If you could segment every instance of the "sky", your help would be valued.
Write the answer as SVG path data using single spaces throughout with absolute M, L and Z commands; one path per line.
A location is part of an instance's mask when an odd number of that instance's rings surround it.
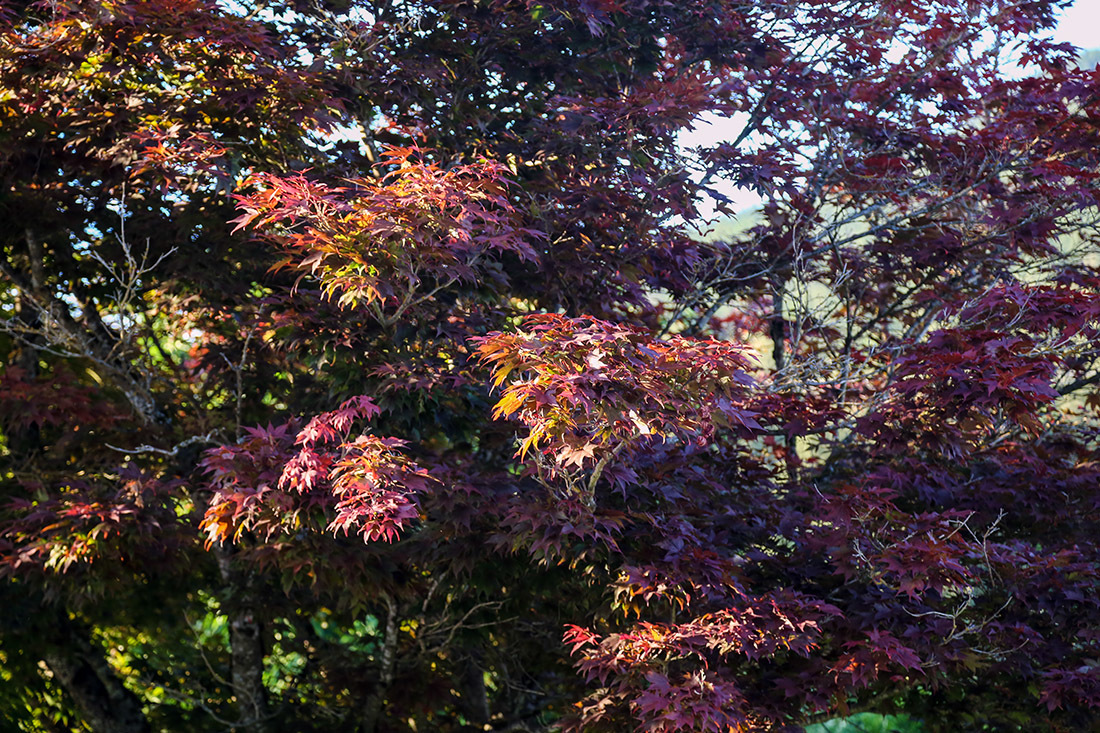
M 1060 41 L 1071 43 L 1085 49 L 1090 49 L 1100 47 L 1100 0 L 1077 0 L 1064 14 L 1055 33 L 1055 38 Z
M 1100 0 L 1077 0 L 1067 10 L 1063 11 L 1061 19 L 1053 35 L 1056 41 L 1071 43 L 1084 50 L 1100 48 Z M 711 145 L 728 138 L 731 130 L 738 130 L 743 121 L 735 115 L 731 120 L 715 120 L 698 124 L 693 131 L 684 134 L 681 139 L 686 146 L 700 145 Z M 756 205 L 761 201 L 755 193 L 726 184 L 718 183 L 715 187 L 734 202 L 734 209 L 741 210 Z

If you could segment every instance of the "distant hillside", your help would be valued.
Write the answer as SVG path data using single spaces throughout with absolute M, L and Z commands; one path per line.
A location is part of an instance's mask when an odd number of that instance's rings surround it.
M 693 232 L 694 237 L 700 240 L 709 242 L 730 240 L 743 233 L 760 221 L 759 207 L 750 207 L 733 216 L 720 219 L 715 222 L 701 235 Z

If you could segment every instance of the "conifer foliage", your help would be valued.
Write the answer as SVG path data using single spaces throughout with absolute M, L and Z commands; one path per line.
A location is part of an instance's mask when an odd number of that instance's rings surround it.
M 306 4 L 190 0 L 0 1 L 0 604 L 0 717 L 24 730 L 135 731 L 787 731 L 861 711 L 906 713 L 930 731 L 1092 729 L 1100 717 L 1100 71 L 1077 67 L 1074 49 L 1048 40 L 1064 0 L 824 0 L 320 0 Z M 732 183 L 763 200 L 727 235 L 709 235 Z M 715 120 L 729 134 L 707 145 L 683 132 Z

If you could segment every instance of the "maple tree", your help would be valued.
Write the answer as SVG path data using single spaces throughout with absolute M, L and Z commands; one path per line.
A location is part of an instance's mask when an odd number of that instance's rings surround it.
M 905 713 L 928 730 L 1089 730 L 1100 716 L 1100 432 L 1100 72 L 1075 65 L 1075 49 L 1047 39 L 1063 1 L 871 0 L 821 1 L 409 0 L 258 4 L 196 0 L 0 3 L 0 545 L 0 715 L 23 730 L 716 731 L 790 730 L 859 712 Z M 754 189 L 764 202 L 728 235 L 707 236 L 716 219 L 733 213 L 724 184 Z M 736 129 L 725 141 L 693 146 L 681 133 L 717 118 Z

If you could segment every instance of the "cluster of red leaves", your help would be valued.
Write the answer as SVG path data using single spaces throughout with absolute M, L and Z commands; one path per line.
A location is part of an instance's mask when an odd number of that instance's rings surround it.
M 844 643 L 845 652 L 830 670 L 834 680 L 840 687 L 849 689 L 865 687 L 876 681 L 881 673 L 886 671 L 892 672 L 892 679 L 899 682 L 906 680 L 906 672 L 921 673 L 922 662 L 914 650 L 901 642 L 888 631 L 874 629 L 866 632 L 866 638 Z
M 230 15 L 208 0 L 177 2 L 123 2 L 97 3 L 72 0 L 35 6 L 44 13 L 44 22 L 27 25 L 0 25 L 5 38 L 0 49 L 0 79 L 8 89 L 22 89 L 0 101 L 0 108 L 42 137 L 61 140 L 65 149 L 113 164 L 129 164 L 138 158 L 154 137 L 192 141 L 210 141 L 207 131 L 218 126 L 236 137 L 255 127 L 257 118 L 322 127 L 327 121 L 317 108 L 324 97 L 323 87 L 312 75 L 282 65 L 275 45 L 262 24 Z M 147 165 L 156 168 L 169 154 L 155 143 Z M 162 98 L 188 98 L 188 104 L 165 110 Z M 30 79 L 22 73 L 27 67 L 38 70 Z M 168 171 L 167 181 L 177 177 Z
M 205 510 L 201 526 L 208 547 L 214 543 L 241 540 L 248 533 L 262 541 L 302 525 L 292 498 L 277 487 L 284 466 L 292 455 L 292 424 L 277 426 L 246 428 L 244 439 L 235 445 L 218 446 L 207 451 L 201 463 L 208 475 L 212 493 Z
M 140 148 L 140 161 L 130 175 L 138 177 L 154 171 L 162 175 L 162 185 L 166 187 L 183 187 L 192 181 L 207 181 L 211 178 L 219 182 L 221 188 L 232 188 L 225 175 L 225 158 L 229 149 L 221 145 L 208 131 L 185 132 L 181 123 L 170 123 L 158 121 L 133 133 L 134 144 Z
M 66 427 L 73 431 L 95 427 L 109 427 L 124 418 L 113 405 L 97 398 L 97 391 L 79 382 L 72 373 L 63 368 L 48 377 L 31 378 L 18 366 L 9 366 L 0 373 L 0 421 L 7 430 L 21 431 L 31 428 Z
M 756 597 L 745 597 L 723 609 L 683 622 L 661 623 L 641 622 L 626 632 L 600 635 L 576 626 L 567 627 L 565 641 L 579 657 L 578 667 L 588 680 L 607 688 L 579 704 L 575 725 L 581 729 L 607 721 L 617 705 L 627 702 L 647 731 L 727 731 L 748 724 L 754 716 L 744 690 L 725 674 L 729 665 L 737 663 L 738 658 L 757 662 L 789 654 L 807 658 L 818 646 L 823 621 L 841 612 L 828 604 L 789 593 Z
M 243 214 L 233 221 L 240 228 L 254 226 L 290 254 L 282 264 L 311 274 L 322 283 L 326 296 L 336 299 L 340 305 L 371 307 L 388 321 L 395 321 L 444 286 L 492 276 L 491 258 L 505 252 L 530 260 L 538 258 L 529 241 L 540 238 L 539 232 L 519 227 L 508 199 L 503 166 L 489 161 L 445 169 L 422 159 L 422 152 L 413 148 L 391 148 L 384 153 L 384 165 L 390 168 L 380 179 L 356 178 L 337 188 L 299 176 L 264 175 L 256 179 L 261 191 L 238 199 Z
M 425 471 L 398 451 L 404 441 L 367 435 L 350 436 L 356 422 L 377 415 L 379 411 L 370 399 L 362 396 L 345 401 L 338 409 L 316 416 L 294 436 L 292 424 L 247 429 L 247 438 L 234 446 L 221 446 L 208 451 L 203 462 L 213 491 L 202 522 L 208 543 L 242 540 L 246 535 L 262 542 L 312 527 L 320 515 L 326 518 L 328 531 L 348 533 L 354 530 L 366 541 L 393 541 L 402 529 L 419 515 L 416 495 L 428 489 L 432 481 Z
M 12 498 L 3 511 L 8 518 L 0 524 L 0 578 L 68 573 L 76 566 L 86 570 L 93 563 L 101 564 L 111 574 L 113 566 L 132 564 L 136 573 L 141 565 L 135 561 L 138 556 L 150 563 L 167 555 L 179 539 L 175 531 L 176 519 L 170 498 L 178 485 L 126 469 L 115 486 L 107 487 L 75 482 L 67 486 L 51 488 L 28 486 L 28 493 L 36 498 Z
M 924 342 L 910 350 L 897 364 L 897 391 L 903 395 L 916 396 L 931 413 L 926 416 L 933 419 L 958 418 L 979 413 L 987 416 L 997 408 L 1017 420 L 1032 420 L 1036 409 L 1053 401 L 1058 395 L 1051 385 L 1057 363 L 1057 356 L 1037 346 L 1034 340 L 1021 335 L 1008 335 L 1003 332 L 971 329 L 953 329 L 935 332 Z
M 744 347 L 726 342 L 673 337 L 663 342 L 643 330 L 590 318 L 570 318 L 551 314 L 527 317 L 523 329 L 514 333 L 495 332 L 472 340 L 482 361 L 492 366 L 494 387 L 514 376 L 494 408 L 494 417 L 516 417 L 529 429 L 517 453 L 522 458 L 532 447 L 553 458 L 560 467 L 587 468 L 646 438 L 706 440 L 717 427 L 727 427 L 746 435 L 760 428 L 753 413 L 737 401 L 754 381 L 744 371 L 751 363 Z
M 958 309 L 957 318 L 964 327 L 1022 332 L 1050 338 L 1052 347 L 1063 346 L 1075 337 L 1094 341 L 1100 334 L 1100 295 L 1095 291 L 1100 284 L 1100 278 L 1077 272 L 1076 282 L 1056 285 L 1011 283 L 1000 284 L 978 297 L 965 303 Z
M 382 539 L 393 541 L 405 525 L 418 517 L 417 495 L 428 489 L 431 480 L 427 473 L 397 450 L 406 443 L 397 439 L 363 435 L 350 439 L 350 431 L 355 421 L 378 415 L 379 409 L 368 397 L 362 396 L 345 401 L 338 409 L 314 417 L 298 435 L 295 442 L 301 449 L 285 466 L 279 481 L 279 486 L 303 494 L 313 490 L 327 480 L 337 501 L 329 529 L 346 533 L 354 529 L 367 541 Z
M 1025 285 L 1016 283 L 996 287 L 951 309 L 958 325 L 932 332 L 923 342 L 909 346 L 893 363 L 895 378 L 890 387 L 891 401 L 859 418 L 858 431 L 876 440 L 881 450 L 919 442 L 957 458 L 1004 433 L 1006 420 L 1033 434 L 1043 430 L 1042 413 L 1060 397 L 1059 383 L 1087 382 L 1088 355 L 1100 328 L 1100 298 L 1093 292 L 1070 286 Z
M 627 517 L 624 513 L 613 510 L 592 511 L 592 507 L 574 497 L 566 496 L 540 502 L 529 497 L 509 503 L 499 520 L 499 531 L 491 539 L 496 546 L 507 551 L 517 551 L 524 549 L 532 556 L 549 565 L 550 561 L 575 564 L 599 555 L 603 551 L 621 552 L 615 536 L 621 533 Z
M 819 516 L 824 521 L 815 541 L 828 555 L 837 572 L 849 579 L 860 577 L 873 584 L 880 584 L 912 599 L 930 590 L 940 596 L 947 590 L 963 590 L 977 578 L 965 564 L 966 560 L 982 554 L 982 548 L 973 539 L 966 525 L 969 514 L 960 511 L 930 512 L 913 515 L 900 510 L 892 501 L 897 492 L 873 484 L 869 486 L 840 486 L 820 505 Z

